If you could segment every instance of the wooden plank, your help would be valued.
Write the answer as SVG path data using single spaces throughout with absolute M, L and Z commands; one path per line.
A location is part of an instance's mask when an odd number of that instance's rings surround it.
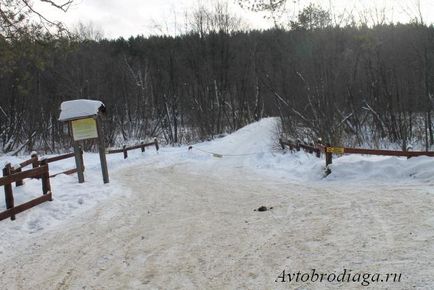
M 83 151 L 82 151 L 80 146 L 79 146 L 78 142 L 74 141 L 73 145 L 74 149 L 74 158 L 76 166 L 76 169 L 78 181 L 80 183 L 84 183 L 85 181 L 84 175 L 83 173 L 84 169 L 83 156 Z
M 11 211 L 11 212 L 10 216 L 12 220 L 15 220 L 14 203 L 14 199 L 13 194 L 12 187 L 11 183 L 9 183 L 4 185 L 5 198 L 6 208 Z M 7 164 L 6 164 L 3 170 L 3 178 L 7 178 L 10 176 L 11 172 L 11 164 L 9 163 Z
M 111 149 L 113 150 L 109 150 L 108 149 L 107 154 L 112 154 L 123 153 L 124 150 L 122 149 Z
M 23 186 L 23 181 L 21 178 L 20 180 L 16 180 L 16 185 L 17 187 L 22 186 Z M 22 169 L 20 168 L 15 170 L 14 169 L 14 173 L 18 173 L 22 172 Z
M 48 192 L 51 192 L 51 188 L 50 181 L 48 165 L 46 162 L 46 160 L 43 160 L 41 164 L 42 166 L 46 168 L 45 172 L 41 175 L 42 186 L 42 190 L 44 195 L 48 194 Z
M 322 151 L 324 151 L 324 146 L 318 144 L 314 146 L 298 142 L 295 144 L 288 140 L 289 141 L 284 141 L 280 139 L 279 142 L 283 150 L 285 145 L 289 147 L 291 151 L 295 149 L 294 148 L 298 151 L 300 151 L 300 147 L 301 148 L 309 152 L 310 153 L 315 153 L 315 154 L 319 159 Z
M 299 146 L 304 149 L 307 150 L 314 152 L 313 151 L 317 148 L 315 147 L 310 145 L 304 144 L 300 144 Z
M 352 154 L 376 155 L 388 156 L 409 157 L 414 157 L 423 156 L 434 157 L 434 152 L 416 151 L 406 151 L 408 152 L 403 151 L 383 150 L 370 149 L 350 148 L 344 148 L 345 152 L 345 153 Z
M 46 165 L 44 166 L 43 166 L 32 169 L 17 173 L 11 174 L 11 175 L 0 178 L 0 186 L 4 186 L 17 181 L 15 180 L 21 180 L 26 178 L 39 177 L 43 175 L 44 173 L 48 172 L 48 166 Z
M 14 209 L 9 209 L 0 213 L 0 221 L 10 217 L 15 214 L 17 214 L 29 209 L 42 203 L 47 201 L 51 201 L 52 199 L 52 194 L 53 193 L 49 192 L 48 193 L 30 201 L 15 207 Z
M 53 157 L 49 158 L 45 158 L 44 161 L 45 159 L 47 163 L 50 163 L 66 159 L 71 158 L 75 156 L 75 153 L 73 152 L 71 153 L 69 153 L 58 156 Z
M 105 151 L 104 134 L 103 128 L 101 122 L 102 122 L 100 117 L 99 116 L 96 120 L 97 129 L 98 135 L 98 148 L 102 173 L 103 177 L 103 182 L 106 183 L 104 184 L 109 183 L 109 178 L 108 169 Z
M 315 152 L 316 157 L 320 158 L 321 154 L 320 154 L 322 150 L 321 147 L 314 146 L 300 143 L 298 146 L 303 149 L 307 151 L 308 151 L 308 153 L 314 154 Z M 299 150 L 296 145 L 297 151 L 299 151 Z
M 7 211 L 0 212 L 0 221 L 5 219 L 10 218 L 13 212 L 10 210 L 5 210 Z
M 144 151 L 143 149 L 144 147 L 155 146 L 157 151 L 159 150 L 158 142 L 154 142 L 156 141 L 149 143 L 141 144 L 130 146 L 125 146 L 125 148 L 117 149 L 112 149 L 105 151 L 108 153 L 106 154 L 111 154 L 124 153 L 126 149 L 127 152 L 128 151 L 138 149 L 142 149 L 142 153 Z
M 50 178 L 52 178 L 62 174 L 70 175 L 78 172 L 78 169 L 76 168 L 72 169 L 71 169 L 58 173 L 57 173 L 50 175 Z
M 154 142 L 156 150 L 157 151 L 159 151 L 159 146 L 158 141 L 155 137 L 154 139 Z
M 128 151 L 126 145 L 124 145 L 123 148 L 123 153 L 124 159 L 127 159 L 128 157 Z
M 37 168 L 39 166 L 39 162 L 38 157 L 35 151 L 34 154 L 31 155 L 33 162 L 32 161 L 32 166 L 33 168 Z
M 84 153 L 80 145 L 80 161 L 82 168 L 81 166 L 81 171 L 84 172 L 85 170 L 84 162 L 84 158 L 83 157 Z M 78 167 L 77 170 L 79 169 Z
M 33 158 L 29 159 L 19 164 L 20 166 L 18 167 L 22 168 L 27 166 L 31 164 L 33 164 L 33 163 L 35 159 L 36 158 Z M 16 167 L 15 169 L 17 169 Z
M 137 145 L 129 146 L 128 147 L 124 145 L 123 150 L 127 150 L 127 151 L 131 150 L 140 149 L 144 146 L 146 146 L 146 144 L 141 144 Z
M 126 150 L 131 150 L 140 149 L 144 147 L 155 146 L 156 143 L 154 142 L 150 142 L 152 143 L 147 143 L 135 145 L 127 147 L 126 146 Z
M 279 139 L 279 143 L 283 151 L 285 149 L 285 145 L 289 145 L 288 146 L 290 145 L 286 143 L 280 138 Z
M 11 168 L 11 173 L 20 172 L 21 169 L 29 165 L 35 163 L 33 162 L 37 161 L 37 157 L 32 157 L 32 158 L 20 163 L 21 164 L 16 165 Z

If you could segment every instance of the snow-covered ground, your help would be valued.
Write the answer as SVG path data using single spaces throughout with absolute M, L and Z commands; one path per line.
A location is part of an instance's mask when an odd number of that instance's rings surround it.
M 318 283 L 276 284 L 275 280 L 282 270 L 336 272 L 345 268 L 357 272 L 402 273 L 401 283 L 370 284 L 373 288 L 433 289 L 434 249 L 434 159 L 426 157 L 415 158 L 371 157 L 352 155 L 335 158 L 331 175 L 324 179 L 323 172 L 324 160 L 302 152 L 294 153 L 282 152 L 277 143 L 277 119 L 269 118 L 248 126 L 224 138 L 187 147 L 163 148 L 157 154 L 152 147 L 145 152 L 131 151 L 126 161 L 121 154 L 108 156 L 111 184 L 103 185 L 97 154 L 85 153 L 86 183 L 78 184 L 75 176 L 57 176 L 51 180 L 54 200 L 17 215 L 16 221 L 5 220 L 0 222 L 0 289 L 138 289 L 149 288 L 174 289 L 232 289 L 236 288 L 271 289 L 364 288 L 360 284 Z M 38 180 L 26 180 L 25 186 L 13 189 L 17 204 L 41 193 L 41 186 Z M 73 159 L 51 164 L 50 172 L 58 172 L 73 167 Z M 0 161 L 18 163 L 23 159 L 4 156 Z M 253 210 L 263 205 L 274 207 L 269 212 L 258 212 Z M 4 201 L 0 200 L 0 210 L 4 210 Z

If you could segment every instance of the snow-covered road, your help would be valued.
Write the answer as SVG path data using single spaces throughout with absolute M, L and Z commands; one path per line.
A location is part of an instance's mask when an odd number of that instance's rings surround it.
M 27 236 L 25 240 L 16 242 L 16 248 L 3 250 L 0 266 L 0 288 L 5 289 L 328 289 L 363 289 L 360 283 L 333 283 L 323 282 L 275 283 L 276 278 L 284 271 L 303 272 L 339 273 L 345 269 L 363 273 L 402 273 L 401 283 L 371 283 L 371 289 L 430 289 L 434 288 L 433 270 L 434 266 L 434 210 L 432 185 L 425 182 L 366 183 L 356 180 L 307 181 L 284 178 L 263 160 L 259 169 L 252 170 L 252 166 L 262 159 L 261 153 L 253 158 L 213 158 L 193 151 L 180 158 L 162 158 L 164 149 L 159 156 L 123 169 L 112 175 L 113 182 L 129 189 L 127 193 L 102 200 L 76 218 Z M 207 150 L 241 154 L 260 150 L 271 144 L 252 144 L 241 150 L 241 144 L 253 138 L 252 133 L 262 135 L 256 130 L 244 130 L 236 138 L 230 136 L 203 148 Z M 265 212 L 253 211 L 261 205 L 274 208 Z M 270 140 L 261 135 L 258 140 Z
M 360 272 L 403 273 L 402 282 L 379 285 L 386 288 L 408 289 L 414 286 L 428 289 L 432 284 L 433 255 L 432 228 L 425 222 L 432 217 L 433 209 L 430 196 L 412 188 L 392 187 L 354 189 L 330 185 L 319 188 L 298 184 L 272 181 L 246 172 L 241 169 L 230 177 L 191 173 L 183 166 L 174 166 L 153 170 L 147 166 L 137 166 L 122 175 L 134 190 L 129 198 L 112 199 L 100 204 L 92 211 L 64 227 L 40 236 L 0 265 L 1 284 L 4 289 L 142 289 L 147 288 L 174 289 L 237 289 L 242 288 L 255 289 L 292 288 L 296 285 L 306 289 L 339 287 L 343 289 L 363 287 L 357 284 L 318 283 L 278 284 L 274 282 L 283 269 L 306 272 L 313 268 L 325 272 L 339 271 L 345 268 Z M 252 211 L 261 205 L 273 206 L 272 211 L 262 212 Z M 137 170 L 142 178 L 137 178 Z

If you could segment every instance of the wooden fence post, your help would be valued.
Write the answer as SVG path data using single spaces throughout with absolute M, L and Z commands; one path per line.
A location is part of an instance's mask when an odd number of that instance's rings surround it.
M 103 128 L 101 123 L 101 119 L 99 116 L 96 120 L 97 129 L 98 135 L 98 148 L 101 166 L 104 184 L 109 183 L 109 176 L 107 163 L 105 149 Z
M 74 154 L 77 171 L 77 174 L 79 183 L 84 183 L 84 176 L 83 172 L 84 168 L 82 154 L 82 150 L 77 141 L 74 141 L 73 144 Z
M 313 150 L 314 144 L 312 143 L 307 144 L 310 146 L 309 150 L 308 150 L 310 154 L 313 154 L 314 152 L 314 148 Z
M 296 151 L 300 151 L 300 141 L 298 138 L 296 141 L 296 146 L 295 144 L 296 150 Z
M 23 186 L 23 180 L 17 180 L 16 183 L 16 187 Z M 19 168 L 13 171 L 16 173 L 18 173 L 22 172 L 22 168 L 21 167 Z
M 39 164 L 38 157 L 36 152 L 33 152 L 31 155 L 32 160 L 33 158 L 32 164 L 32 168 L 35 168 L 39 166 Z
M 158 138 L 154 138 L 155 148 L 156 146 L 156 151 L 159 151 L 159 145 L 157 139 Z
M 141 145 L 141 152 L 145 152 L 145 148 L 143 140 L 141 143 L 142 147 Z
M 41 175 L 42 187 L 43 194 L 45 195 L 49 193 L 51 193 L 51 188 L 49 174 L 49 169 L 48 164 L 46 160 L 42 160 L 41 162 L 41 166 L 46 166 L 46 168 L 45 172 Z M 50 196 L 50 201 L 52 201 L 52 199 Z
M 285 149 L 284 144 L 281 138 L 279 138 L 279 143 L 283 151 Z
M 317 140 L 316 149 L 317 147 L 316 151 L 317 149 L 316 154 L 316 155 L 319 159 L 321 156 L 321 149 L 324 148 L 322 142 L 322 138 L 318 138 Z
M 123 153 L 124 159 L 127 159 L 128 157 L 128 151 L 126 149 L 126 145 L 123 145 Z
M 326 166 L 330 165 L 331 163 L 332 165 L 332 153 L 326 152 Z
M 330 145 L 331 144 L 327 144 L 325 148 L 326 167 L 326 173 L 325 171 L 326 176 L 330 174 L 331 174 L 331 170 L 329 166 L 331 163 L 332 165 L 332 153 L 327 150 Z
M 11 183 L 4 185 L 5 198 L 6 208 L 8 209 L 12 209 L 11 214 L 11 220 L 15 220 L 14 205 L 14 199 L 13 194 L 12 187 Z M 11 164 L 9 163 L 7 163 L 4 168 L 3 171 L 3 176 L 9 176 L 11 173 Z
M 84 158 L 83 159 L 84 152 L 81 146 L 79 146 L 80 154 L 80 158 L 82 169 L 81 167 L 81 172 L 84 172 L 85 171 Z

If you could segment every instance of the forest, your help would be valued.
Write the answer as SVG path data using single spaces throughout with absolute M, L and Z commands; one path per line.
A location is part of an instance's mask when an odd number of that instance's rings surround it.
M 432 112 L 434 103 L 434 26 L 419 22 L 369 25 L 354 23 L 336 25 L 331 23 L 327 14 L 316 13 L 316 18 L 308 17 L 317 7 L 310 6 L 300 13 L 297 19 L 287 28 L 278 27 L 267 30 L 247 30 L 232 16 L 222 10 L 212 13 L 198 10 L 188 32 L 175 36 L 137 36 L 129 38 L 105 39 L 84 26 L 75 34 L 61 36 L 41 33 L 36 36 L 24 34 L 14 38 L 0 37 L 0 148 L 3 153 L 25 152 L 38 150 L 48 153 L 63 151 L 71 145 L 66 126 L 58 121 L 61 101 L 75 99 L 99 99 L 108 107 L 104 126 L 107 146 L 114 146 L 157 137 L 170 145 L 185 144 L 214 138 L 267 116 L 278 116 L 283 120 L 282 132 L 291 137 L 312 140 L 319 138 L 335 145 L 372 146 L 378 147 L 385 143 L 395 144 L 405 151 L 409 145 L 418 144 L 428 150 L 434 143 Z M 90 142 L 85 149 L 92 150 L 93 146 Z

